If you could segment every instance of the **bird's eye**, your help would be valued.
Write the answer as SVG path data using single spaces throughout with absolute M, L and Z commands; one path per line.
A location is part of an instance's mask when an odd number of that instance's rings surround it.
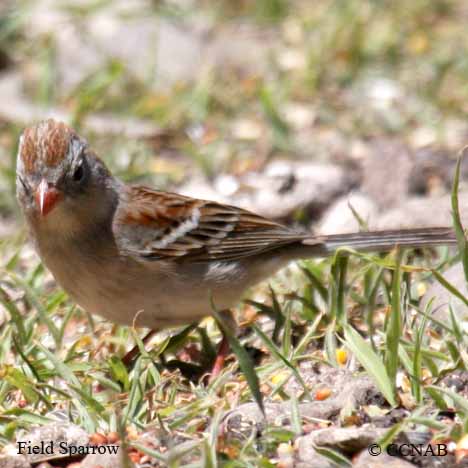
M 75 168 L 73 175 L 73 180 L 76 182 L 81 182 L 84 176 L 84 171 L 82 163 Z

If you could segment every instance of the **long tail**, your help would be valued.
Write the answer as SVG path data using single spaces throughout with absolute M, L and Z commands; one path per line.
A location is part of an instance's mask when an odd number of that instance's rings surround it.
M 311 251 L 314 255 L 328 255 L 341 247 L 349 247 L 356 250 L 366 252 L 380 252 L 389 251 L 398 246 L 414 248 L 456 244 L 457 240 L 453 229 L 445 227 L 443 228 L 423 228 L 400 230 L 389 230 L 318 236 L 303 240 L 303 245 L 310 245 Z

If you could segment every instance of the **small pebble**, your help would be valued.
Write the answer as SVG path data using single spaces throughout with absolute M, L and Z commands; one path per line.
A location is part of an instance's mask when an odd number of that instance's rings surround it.
M 332 392 L 332 390 L 328 388 L 324 388 L 324 389 L 317 390 L 315 394 L 315 399 L 319 401 L 322 401 L 328 399 Z
M 133 463 L 140 463 L 140 462 L 142 458 L 142 454 L 139 452 L 133 451 L 128 454 L 128 455 L 130 459 Z
M 104 445 L 108 443 L 108 440 L 106 436 L 100 433 L 95 433 L 90 436 L 89 441 L 91 445 Z
M 111 432 L 107 434 L 107 440 L 109 444 L 114 444 L 120 441 L 120 437 L 118 433 L 116 432 Z

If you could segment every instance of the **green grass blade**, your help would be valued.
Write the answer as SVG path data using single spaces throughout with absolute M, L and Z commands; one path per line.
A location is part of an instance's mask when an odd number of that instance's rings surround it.
M 301 269 L 324 302 L 326 302 L 328 298 L 328 291 L 326 287 L 322 282 L 317 273 L 311 268 L 309 264 L 305 264 L 308 266 L 302 266 Z
M 345 325 L 344 329 L 345 343 L 361 364 L 367 371 L 376 384 L 378 388 L 382 393 L 391 406 L 396 406 L 396 402 L 394 390 L 394 382 L 392 382 L 382 361 L 369 344 L 349 325 Z
M 397 257 L 396 268 L 393 275 L 391 306 L 391 314 L 387 324 L 386 333 L 386 341 L 385 364 L 388 375 L 392 383 L 392 388 L 395 388 L 396 377 L 398 369 L 399 358 L 398 351 L 402 331 L 401 318 L 401 271 L 400 267 L 402 258 L 402 253 L 398 250 Z
M 460 299 L 464 304 L 468 306 L 468 298 L 467 298 L 454 286 L 448 281 L 436 270 L 432 270 L 432 272 L 437 281 L 446 289 L 453 295 Z
M 452 214 L 453 223 L 457 239 L 459 250 L 461 254 L 462 262 L 466 281 L 468 282 L 468 247 L 464 229 L 462 223 L 459 208 L 458 193 L 459 189 L 460 171 L 461 163 L 463 159 L 468 153 L 468 147 L 464 147 L 460 154 L 457 161 L 454 178 L 451 196 Z
M 443 394 L 449 397 L 455 404 L 460 410 L 462 412 L 466 415 L 468 415 L 468 400 L 464 398 L 455 392 L 451 390 L 442 387 L 430 385 L 426 388 L 436 391 L 440 394 Z
M 263 414 L 265 413 L 262 394 L 260 390 L 260 383 L 252 360 L 245 349 L 238 340 L 226 322 L 216 310 L 213 310 L 213 315 L 215 316 L 216 320 L 222 331 L 227 338 L 230 346 L 237 358 L 241 369 L 244 374 L 250 389 L 254 398 Z
M 305 383 L 296 367 L 285 357 L 283 355 L 273 342 L 261 329 L 254 324 L 253 323 L 252 328 L 261 339 L 265 345 L 269 350 L 274 357 L 279 360 L 283 362 L 293 373 L 298 382 L 300 383 L 303 388 L 305 393 L 310 400 L 312 400 L 312 396 L 310 394 L 306 384 Z

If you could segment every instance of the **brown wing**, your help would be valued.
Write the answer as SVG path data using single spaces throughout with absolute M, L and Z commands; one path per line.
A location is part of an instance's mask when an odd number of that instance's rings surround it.
M 114 219 L 114 234 L 120 249 L 130 255 L 153 260 L 168 259 L 182 261 L 187 260 L 201 262 L 213 260 L 234 260 L 253 255 L 293 243 L 305 237 L 279 224 L 245 210 L 215 202 L 195 199 L 172 193 L 158 191 L 143 187 L 131 187 L 128 193 L 128 203 L 121 203 Z

